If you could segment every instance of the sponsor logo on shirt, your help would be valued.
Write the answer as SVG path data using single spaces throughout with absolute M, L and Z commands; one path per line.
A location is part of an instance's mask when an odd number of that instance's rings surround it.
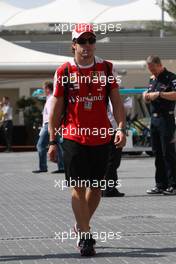
M 77 95 L 79 96 L 70 96 L 69 99 L 69 103 L 80 103 L 84 102 L 89 99 L 90 100 L 94 102 L 98 101 L 102 101 L 104 100 L 104 96 L 102 95 L 88 97 L 86 96 L 81 96 Z

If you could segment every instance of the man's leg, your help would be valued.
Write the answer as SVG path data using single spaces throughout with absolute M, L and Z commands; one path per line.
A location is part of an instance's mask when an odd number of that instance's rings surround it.
M 162 142 L 160 130 L 160 125 L 159 118 L 157 118 L 156 123 L 157 128 L 153 126 L 151 130 L 152 134 L 152 145 L 153 151 L 155 158 L 155 166 L 156 170 L 155 173 L 155 177 L 156 187 L 163 189 L 167 188 L 167 179 L 164 162 L 163 153 Z
M 106 191 L 105 189 L 102 193 L 102 195 L 105 197 L 120 197 L 124 196 L 124 193 L 120 193 L 117 188 L 118 186 L 118 176 L 117 169 L 119 168 L 121 161 L 122 149 L 120 148 L 117 149 L 114 144 L 113 139 L 109 147 L 109 154 L 105 177 L 107 185 Z M 114 181 L 114 187 L 109 187 L 108 184 L 110 182 Z
M 164 162 L 162 146 L 160 128 L 160 122 L 159 118 L 153 118 L 152 116 L 151 127 L 151 132 L 152 148 L 155 158 L 155 187 L 150 190 L 147 190 L 147 193 L 150 194 L 159 194 L 163 192 L 163 190 L 167 188 L 167 183 L 168 185 L 167 179 Z
M 72 190 L 72 206 L 77 226 L 75 230 L 78 234 L 78 243 L 80 250 L 81 255 L 85 255 L 90 256 L 95 254 L 94 246 L 96 242 L 93 238 L 90 231 L 90 227 L 89 223 L 91 218 L 95 211 L 99 203 L 101 197 L 101 193 L 99 188 L 93 188 L 93 183 L 97 182 L 97 186 L 100 186 L 100 181 L 104 179 L 104 176 L 107 162 L 108 154 L 108 145 L 103 146 L 90 147 L 81 145 L 76 142 L 69 140 L 64 140 L 63 144 L 64 156 L 65 170 L 67 183 L 71 187 L 77 183 Z M 90 190 L 86 189 L 90 186 Z
M 170 142 L 166 143 L 166 152 L 164 157 L 166 170 L 167 171 L 168 183 L 168 187 L 174 187 L 176 190 L 176 159 L 175 144 Z
M 74 187 L 72 190 L 72 206 L 75 217 L 77 224 L 78 225 L 81 232 L 89 232 L 89 225 L 90 213 L 88 203 L 86 199 L 86 188 L 84 187 Z
M 155 173 L 155 177 L 156 187 L 163 189 L 167 188 L 167 183 L 168 185 L 166 174 L 165 168 L 163 155 L 161 145 L 160 139 L 159 138 L 157 139 L 158 143 L 157 152 L 156 150 L 154 154 L 155 156 L 155 166 L 156 170 Z
M 13 124 L 12 121 L 10 121 L 12 120 L 8 121 L 7 126 L 7 135 L 6 136 L 7 148 L 10 152 L 11 148 L 12 140 Z
M 95 149 L 90 149 L 90 155 L 89 159 L 91 164 L 90 171 L 91 175 L 92 175 L 91 179 L 93 179 L 92 186 L 87 190 L 86 195 L 86 200 L 88 205 L 89 211 L 89 221 L 90 221 L 98 206 L 101 200 L 102 188 L 106 187 L 105 172 L 106 172 L 107 164 L 109 156 L 110 144 L 105 145 L 93 148 Z M 97 183 L 98 185 L 97 186 L 93 185 L 93 183 Z
M 100 202 L 101 198 L 101 189 L 99 188 L 93 188 L 93 187 L 89 189 L 86 192 L 86 201 L 88 205 L 89 213 L 89 223 L 91 219 L 91 217 L 92 217 Z
M 166 122 L 161 123 L 161 132 L 162 136 L 161 138 L 162 146 L 164 161 L 165 169 L 168 181 L 168 189 L 169 193 L 176 195 L 176 156 L 175 145 L 173 141 L 174 134 L 175 130 L 175 120 L 173 116 L 169 116 L 162 120 Z
M 78 237 L 77 245 L 79 248 L 81 256 L 91 256 L 95 255 L 95 251 L 94 246 L 96 242 L 93 238 L 91 232 L 90 234 L 90 229 L 89 225 L 90 215 L 88 203 L 86 199 L 86 187 L 74 187 L 72 190 L 72 206 L 76 221 L 78 226 L 79 226 Z
M 12 121 L 4 121 L 3 130 L 4 137 L 6 146 L 6 150 L 9 151 L 10 151 L 11 147 L 12 135 L 13 125 Z
M 72 207 L 77 224 L 78 225 L 81 232 L 89 232 L 89 210 L 88 205 L 86 199 L 86 187 L 82 184 L 82 180 L 84 180 L 83 176 L 87 177 L 86 173 L 87 173 L 89 168 L 88 167 L 87 162 L 88 162 L 86 150 L 87 148 L 81 145 L 74 141 L 64 139 L 63 146 L 64 156 L 65 174 L 68 185 L 68 186 L 72 187 L 71 191 L 72 201 Z
M 89 232 L 90 230 L 90 221 L 92 217 L 98 206 L 101 199 L 101 189 L 99 188 L 91 188 L 86 190 L 86 188 L 84 187 L 80 188 L 76 187 L 72 189 L 72 206 L 76 221 L 77 224 L 81 232 Z

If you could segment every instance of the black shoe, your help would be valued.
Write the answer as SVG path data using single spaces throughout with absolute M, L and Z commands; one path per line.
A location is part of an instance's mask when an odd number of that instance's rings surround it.
M 124 193 L 119 192 L 117 188 L 113 187 L 115 188 L 109 188 L 105 190 L 102 191 L 102 196 L 105 197 L 122 197 L 126 194 Z
M 162 194 L 164 191 L 164 189 L 156 187 L 155 187 L 150 190 L 145 191 L 148 193 L 146 194 Z
M 176 187 L 174 188 L 175 187 L 170 187 L 168 188 L 164 191 L 163 192 L 164 195 L 176 195 Z
M 81 256 L 94 256 L 96 253 L 94 248 L 94 244 L 93 239 L 91 234 L 89 233 L 90 234 L 86 234 L 86 236 L 87 238 L 84 237 L 80 239 L 79 243 L 78 244 L 80 251 Z
M 81 232 L 79 227 L 77 223 L 76 222 L 73 228 L 73 232 L 74 231 L 77 237 L 80 236 Z M 96 241 L 92 236 L 93 245 L 96 245 Z M 90 225 L 89 227 L 89 231 L 91 229 Z M 78 248 L 79 246 L 79 241 L 78 243 Z
M 57 170 L 50 172 L 53 174 L 60 173 L 64 173 L 65 172 L 64 169 L 61 169 Z
M 49 171 L 47 170 L 35 170 L 33 171 L 31 172 L 33 173 L 37 173 L 35 174 L 39 173 L 43 173 Z

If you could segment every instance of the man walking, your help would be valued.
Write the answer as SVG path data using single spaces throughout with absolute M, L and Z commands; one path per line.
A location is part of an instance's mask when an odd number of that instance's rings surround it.
M 10 152 L 12 150 L 11 147 L 12 142 L 13 124 L 13 111 L 12 106 L 11 106 L 9 97 L 5 96 L 4 96 L 2 100 L 2 110 L 3 114 L 2 129 L 6 145 L 6 149 L 5 152 Z
M 46 102 L 43 111 L 43 122 L 42 127 L 39 134 L 39 139 L 37 143 L 37 149 L 39 157 L 39 169 L 37 170 L 31 171 L 34 173 L 41 173 L 46 172 L 48 171 L 47 164 L 47 149 L 49 141 L 48 123 L 49 119 L 49 115 L 51 107 L 51 102 L 53 90 L 53 83 L 50 81 L 45 81 L 43 85 L 43 87 L 44 93 L 46 97 Z M 59 149 L 58 152 L 60 159 L 58 162 L 58 170 L 53 172 L 64 172 L 64 167 L 62 157 L 62 151 L 63 150 Z M 57 147 L 60 148 L 59 143 L 57 140 Z
M 112 77 L 112 64 L 94 56 L 95 50 L 96 36 L 93 30 L 93 26 L 89 24 L 77 24 L 72 33 L 72 47 L 74 55 L 74 59 L 70 62 L 66 63 L 56 70 L 52 106 L 49 123 L 50 139 L 49 158 L 54 161 L 56 158 L 56 131 L 62 123 L 62 132 L 64 139 L 63 146 L 66 177 L 69 186 L 72 187 L 72 206 L 80 236 L 79 247 L 82 256 L 90 256 L 95 254 L 94 246 L 95 242 L 90 232 L 90 221 L 100 201 L 101 195 L 101 182 L 104 178 L 108 156 L 108 149 L 111 136 L 108 132 L 110 125 L 107 115 L 107 85 L 100 81 L 100 77 L 106 77 L 108 69 Z M 126 138 L 124 133 L 125 121 L 124 108 L 118 90 L 118 86 L 115 79 L 111 78 L 111 82 L 109 86 L 109 94 L 113 107 L 114 116 L 118 124 L 117 132 L 113 143 L 120 148 L 125 145 Z M 69 81 L 64 85 L 63 83 L 66 79 Z M 73 187 L 73 182 L 76 183 Z
M 149 70 L 153 75 L 150 79 L 149 87 L 147 92 L 143 94 L 144 99 L 147 103 L 151 103 L 151 128 L 152 146 L 155 157 L 155 165 L 156 169 L 155 174 L 155 178 L 156 186 L 150 190 L 147 191 L 148 194 L 160 194 L 162 193 L 166 195 L 176 195 L 176 159 L 175 144 L 173 140 L 175 129 L 175 121 L 174 112 L 176 97 L 176 75 L 164 68 L 161 61 L 159 57 L 155 56 L 149 56 L 147 59 L 147 65 Z

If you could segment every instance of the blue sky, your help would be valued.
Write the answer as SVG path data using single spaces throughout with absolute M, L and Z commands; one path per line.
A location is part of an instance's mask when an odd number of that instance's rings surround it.
M 31 8 L 46 4 L 55 0 L 26 0 L 22 1 L 24 0 L 4 0 L 4 2 L 7 2 L 13 5 L 24 8 Z M 95 2 L 104 4 L 108 5 L 107 4 L 111 6 L 125 4 L 136 1 L 137 0 L 94 0 Z M 64 0 L 66 1 L 68 0 Z M 81 0 L 83 1 L 85 0 Z

